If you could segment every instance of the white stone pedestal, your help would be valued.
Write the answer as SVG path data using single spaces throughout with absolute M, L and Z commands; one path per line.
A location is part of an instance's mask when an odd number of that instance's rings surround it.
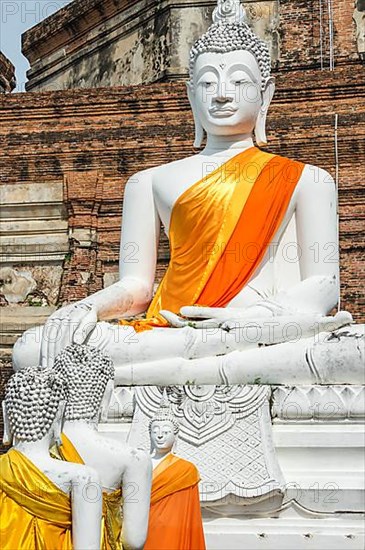
M 273 389 L 271 412 L 273 417 L 272 428 L 272 437 L 277 457 L 285 482 L 283 499 L 277 502 L 260 501 L 255 507 L 243 505 L 241 500 L 228 499 L 219 506 L 211 503 L 202 503 L 204 528 L 208 550 L 254 550 L 258 549 L 279 550 L 363 550 L 365 545 L 364 534 L 365 486 L 364 459 L 365 437 L 363 424 L 364 414 L 364 389 L 359 386 L 307 386 L 288 388 L 283 386 Z M 104 424 L 99 427 L 101 432 L 126 442 L 132 421 L 125 418 L 124 423 Z

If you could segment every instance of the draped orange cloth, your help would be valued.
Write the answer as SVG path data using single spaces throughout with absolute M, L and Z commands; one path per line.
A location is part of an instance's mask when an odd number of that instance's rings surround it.
M 103 510 L 101 538 L 102 542 L 101 546 L 102 550 L 122 550 L 121 536 L 122 530 L 122 490 L 118 489 L 110 493 L 103 491 Z M 62 432 L 61 437 L 62 444 L 58 448 L 59 457 L 63 460 L 68 462 L 72 462 L 80 464 L 85 464 L 83 460 L 72 443 L 66 435 Z
M 169 453 L 154 470 L 152 484 L 148 534 L 144 550 L 205 550 L 205 544 L 198 490 L 199 474 L 195 466 L 190 462 Z
M 1 514 L 0 529 L 0 550 L 72 550 L 71 525 L 71 506 L 70 497 L 55 485 L 25 456 L 14 448 L 0 458 L 0 510 Z
M 175 202 L 171 215 L 169 235 L 171 258 L 168 268 L 147 311 L 146 319 L 129 322 L 121 320 L 120 324 L 131 324 L 138 331 L 169 324 L 158 314 L 163 308 L 178 314 L 181 307 L 187 305 L 201 305 L 213 307 L 225 307 L 244 287 L 258 268 L 284 217 L 294 190 L 304 168 L 304 164 L 279 156 L 266 153 L 253 146 L 237 155 L 186 190 Z

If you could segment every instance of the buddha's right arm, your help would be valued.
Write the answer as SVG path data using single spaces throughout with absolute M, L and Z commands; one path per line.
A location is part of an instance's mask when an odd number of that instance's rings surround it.
M 120 280 L 116 283 L 98 292 L 83 301 L 96 307 L 98 315 L 98 320 L 111 320 L 116 318 L 132 316 L 145 312 L 152 298 L 156 269 L 160 222 L 155 205 L 152 188 L 152 169 L 137 173 L 128 180 L 124 194 L 119 268 Z
M 48 320 L 42 334 L 41 355 L 41 362 L 44 367 L 53 365 L 54 359 L 60 351 L 72 342 L 83 343 L 96 326 L 97 321 L 106 321 L 135 315 L 146 311 L 152 297 L 156 267 L 160 222 L 154 202 L 152 187 L 152 169 L 137 173 L 130 178 L 125 188 L 122 223 L 122 237 L 120 249 L 120 281 L 80 301 L 57 310 Z
M 72 534 L 72 546 L 74 550 L 100 550 L 102 509 L 102 488 L 99 477 L 95 470 L 86 466 L 75 465 L 79 471 L 73 478 L 71 482 Z

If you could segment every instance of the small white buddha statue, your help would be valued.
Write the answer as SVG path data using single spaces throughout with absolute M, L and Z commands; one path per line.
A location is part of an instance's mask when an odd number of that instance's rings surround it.
M 154 470 L 166 456 L 176 450 L 177 444 L 177 440 L 179 429 L 179 425 L 177 420 L 173 414 L 166 394 L 166 389 L 161 400 L 160 407 L 155 413 L 149 424 L 149 428 L 151 444 L 151 457 L 153 468 Z
M 192 46 L 190 58 L 190 78 L 187 88 L 195 123 L 195 146 L 200 146 L 206 133 L 206 144 L 200 153 L 136 173 L 128 182 L 124 194 L 119 282 L 79 302 L 63 307 L 51 316 L 44 327 L 37 327 L 26 332 L 14 346 L 13 359 L 16 370 L 38 359 L 44 366 L 52 365 L 57 354 L 71 342 L 85 343 L 106 351 L 116 364 L 116 384 L 183 384 L 192 380 L 204 384 L 253 382 L 258 376 L 267 383 L 316 382 L 344 383 L 342 366 L 345 354 L 356 354 L 354 339 L 331 349 L 331 369 L 318 363 L 313 371 L 326 371 L 316 376 L 305 358 L 312 354 L 307 351 L 319 339 L 353 321 L 346 311 L 327 317 L 339 301 L 339 265 L 335 182 L 326 170 L 266 153 L 254 146 L 253 134 L 258 146 L 266 144 L 266 117 L 274 92 L 274 79 L 270 74 L 270 58 L 267 45 L 251 31 L 239 0 L 219 0 L 210 29 Z M 171 257 L 169 267 L 157 291 L 153 297 L 160 222 L 169 238 Z M 147 321 L 114 325 L 108 321 L 128 318 L 147 311 Z
M 153 477 L 151 495 L 151 503 L 148 533 L 144 550 L 172 550 L 183 550 L 187 548 L 198 550 L 205 550 L 205 543 L 200 506 L 198 485 L 200 478 L 198 470 L 193 463 L 179 457 L 175 454 L 179 425 L 172 411 L 165 391 L 160 404 L 149 424 L 149 428 L 151 444 L 151 456 L 153 467 Z
M 129 447 L 118 441 L 99 434 L 97 428 L 99 419 L 105 421 L 114 385 L 114 366 L 110 358 L 99 350 L 86 345 L 70 345 L 57 356 L 54 365 L 54 370 L 65 379 L 68 389 L 61 444 L 58 448 L 61 458 L 70 462 L 78 462 L 92 467 L 98 472 L 103 490 L 103 526 L 102 539 L 106 548 L 137 550 L 143 548 L 147 532 L 151 483 L 151 460 L 146 452 Z M 121 506 L 124 512 L 121 516 Z
M 13 448 L 0 458 L 0 492 L 1 514 L 0 531 L 1 547 L 5 550 L 42 547 L 55 549 L 100 550 L 101 517 L 102 507 L 101 499 L 91 498 L 91 494 L 100 487 L 99 476 L 93 468 L 87 466 L 61 462 L 50 457 L 49 448 L 60 437 L 65 399 L 65 384 L 63 378 L 52 370 L 35 367 L 29 367 L 12 375 L 6 387 L 3 405 L 6 439 L 9 444 L 13 439 Z M 90 498 L 86 497 L 90 490 Z

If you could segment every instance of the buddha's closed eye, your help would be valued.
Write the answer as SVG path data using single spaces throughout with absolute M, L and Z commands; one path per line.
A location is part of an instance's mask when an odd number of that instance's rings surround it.
M 217 84 L 217 82 L 209 81 L 204 81 L 199 84 L 201 84 L 206 88 L 214 88 Z

